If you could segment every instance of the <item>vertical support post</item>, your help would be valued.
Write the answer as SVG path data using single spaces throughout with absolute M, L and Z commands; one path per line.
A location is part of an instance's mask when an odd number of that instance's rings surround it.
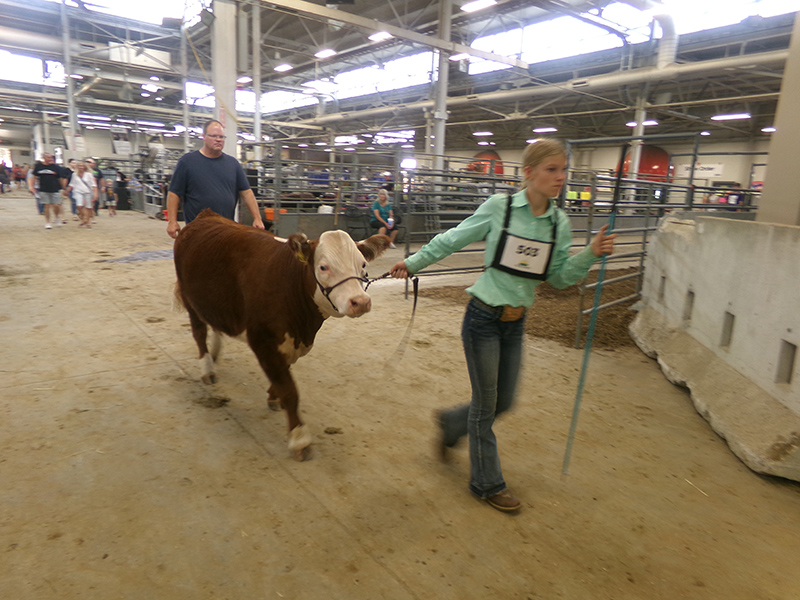
M 213 0 L 214 21 L 212 28 L 212 77 L 215 90 L 215 118 L 221 122 L 226 131 L 226 138 L 223 152 L 236 157 L 238 127 L 236 122 L 235 103 L 236 69 L 236 5 L 232 0 Z
M 237 56 L 238 74 L 243 74 L 247 72 L 249 60 L 248 59 L 248 15 L 245 9 L 245 3 L 240 3 L 237 8 Z
M 260 104 L 261 96 L 261 60 L 260 49 L 261 27 L 261 7 L 260 3 L 254 3 L 252 9 L 252 66 L 253 88 L 255 95 L 254 128 L 254 135 L 256 139 L 256 146 L 254 147 L 255 159 L 258 163 L 257 168 L 259 175 L 259 188 L 262 169 L 260 162 L 263 156 L 262 137 L 261 108 Z
M 447 99 L 449 80 L 449 55 L 442 50 L 438 50 L 438 69 L 436 85 L 433 118 L 433 138 L 434 170 L 443 171 L 443 158 L 444 154 L 447 116 Z M 439 26 L 438 30 L 439 38 L 445 41 L 450 41 L 452 22 L 452 3 L 445 0 L 439 0 Z
M 632 179 L 638 179 L 641 160 L 642 148 L 644 144 L 644 140 L 640 139 L 635 139 L 631 141 L 631 152 L 630 167 L 628 171 L 628 177 Z M 637 100 L 635 114 L 635 120 L 636 126 L 634 127 L 633 136 L 644 136 L 644 122 L 647 118 L 647 114 L 645 108 L 645 99 L 644 94 L 640 94 Z
M 66 4 L 62 1 L 60 6 L 62 33 L 64 63 L 66 79 L 66 93 L 68 113 L 69 133 L 73 138 L 68 146 L 68 149 L 75 147 L 74 137 L 78 134 L 77 115 L 75 99 L 74 81 L 72 77 L 71 48 L 69 29 L 69 19 L 66 9 Z M 45 140 L 45 146 L 49 145 L 50 140 L 48 135 Z M 47 130 L 46 120 L 45 118 L 45 130 Z
M 691 210 L 693 204 L 694 188 L 694 178 L 699 150 L 700 138 L 698 134 L 695 138 L 693 149 L 691 165 L 688 184 L 689 188 L 687 200 L 687 209 Z
M 189 131 L 190 123 L 188 97 L 187 92 L 188 74 L 187 41 L 188 31 L 184 21 L 181 26 L 180 60 L 181 62 L 181 74 L 183 101 L 183 125 L 184 129 L 183 136 L 183 152 L 188 154 L 190 143 L 190 133 Z
M 42 134 L 43 138 L 42 153 L 52 153 L 53 149 L 50 145 L 51 143 L 50 126 L 46 112 L 44 108 L 42 108 L 41 117 L 42 115 Z
M 273 177 L 274 201 L 274 216 L 273 220 L 275 225 L 275 230 L 278 235 L 282 234 L 280 227 L 280 218 L 281 200 L 283 193 L 283 186 L 281 166 L 282 166 L 280 147 L 278 140 L 273 140 L 273 156 L 274 172 Z

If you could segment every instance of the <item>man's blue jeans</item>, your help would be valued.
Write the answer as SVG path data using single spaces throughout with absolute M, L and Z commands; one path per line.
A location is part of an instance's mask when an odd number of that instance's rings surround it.
M 500 321 L 501 310 L 489 308 L 473 299 L 467 306 L 462 328 L 462 338 L 472 390 L 472 402 L 441 413 L 441 420 L 445 445 L 454 446 L 463 435 L 468 435 L 471 467 L 470 490 L 479 497 L 486 498 L 501 492 L 507 488 L 502 476 L 496 440 L 492 427 L 497 416 L 510 408 L 513 404 L 521 362 L 521 349 L 524 332 L 524 318 L 511 322 Z

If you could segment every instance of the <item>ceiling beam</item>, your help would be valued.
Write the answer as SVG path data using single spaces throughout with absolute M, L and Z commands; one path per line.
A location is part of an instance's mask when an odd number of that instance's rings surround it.
M 364 29 L 370 32 L 386 31 L 397 38 L 403 39 L 452 54 L 467 54 L 471 56 L 500 63 L 527 70 L 528 63 L 520 60 L 484 51 L 429 35 L 419 33 L 375 20 L 339 10 L 332 9 L 302 0 L 261 0 L 262 5 L 268 9 L 278 7 L 296 11 L 307 18 L 324 22 L 338 21 Z

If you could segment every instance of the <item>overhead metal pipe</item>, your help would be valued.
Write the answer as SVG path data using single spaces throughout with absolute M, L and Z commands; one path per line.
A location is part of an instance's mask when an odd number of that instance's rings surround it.
M 57 55 L 63 55 L 64 39 L 56 36 L 35 33 L 0 25 L 0 46 L 8 48 L 36 54 L 43 53 Z M 79 42 L 73 40 L 68 42 L 73 53 L 79 53 L 89 49 L 108 50 L 108 46 L 96 44 Z
M 675 62 L 678 44 L 678 37 L 674 22 L 671 16 L 663 12 L 665 6 L 652 0 L 621 0 L 622 2 L 642 11 L 647 11 L 651 13 L 662 29 L 662 37 L 660 41 L 656 67 L 663 68 Z
M 789 53 L 788 49 L 749 55 L 730 57 L 688 64 L 672 64 L 663 68 L 649 67 L 582 78 L 573 79 L 562 84 L 551 84 L 462 96 L 449 96 L 447 102 L 448 107 L 472 103 L 506 101 L 561 94 L 570 91 L 597 91 L 612 87 L 688 77 L 711 73 L 725 69 L 747 68 L 764 65 L 785 63 Z M 358 111 L 359 119 L 406 111 L 419 111 L 433 108 L 435 104 L 432 100 L 380 107 Z M 286 126 L 299 124 L 326 125 L 354 118 L 353 114 L 340 112 L 295 122 L 287 122 Z

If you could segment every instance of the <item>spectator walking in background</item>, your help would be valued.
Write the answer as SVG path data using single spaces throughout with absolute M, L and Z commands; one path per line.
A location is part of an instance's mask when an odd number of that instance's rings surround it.
M 34 163 L 34 167 L 29 168 L 26 173 L 26 184 L 29 190 L 32 189 L 38 212 L 42 216 L 44 213 L 44 208 L 41 202 L 39 191 L 39 180 L 33 176 L 33 171 L 36 165 L 41 163 L 38 161 Z
M 104 201 L 106 183 L 102 172 L 98 167 L 97 161 L 93 158 L 89 157 L 84 160 L 88 170 L 95 176 L 98 194 L 94 201 L 93 209 L 93 213 L 95 216 L 99 213 L 100 203 Z M 92 222 L 95 223 L 94 216 Z
M 52 154 L 46 153 L 42 163 L 37 163 L 33 170 L 33 178 L 38 184 L 39 197 L 44 208 L 45 224 L 45 229 L 52 229 L 52 222 L 59 226 L 63 223 L 61 217 L 61 192 L 66 186 L 66 182 L 63 169 L 54 163 Z M 29 184 L 29 190 L 31 194 L 36 195 L 36 187 Z
M 76 169 L 73 173 L 66 191 L 74 197 L 80 213 L 81 222 L 79 227 L 91 228 L 91 223 L 93 219 L 93 206 L 98 194 L 98 190 L 95 176 L 86 167 L 85 162 L 77 162 Z
M 25 175 L 23 169 L 21 165 L 17 164 L 12 167 L 12 176 L 16 189 L 22 189 L 23 184 L 25 181 Z
M 114 203 L 109 205 L 110 216 L 115 216 L 117 207 L 123 210 L 129 210 L 130 208 L 128 185 L 128 179 L 125 174 L 118 170 L 116 174 L 113 193 L 114 197 Z
M 76 168 L 77 161 L 73 158 L 68 160 L 68 167 L 64 169 L 65 173 L 65 178 L 68 183 L 68 187 Z M 74 193 L 70 191 L 68 195 L 70 201 L 72 216 L 73 214 L 73 220 L 78 220 L 78 214 Z
M 205 123 L 203 130 L 203 148 L 189 153 L 179 159 L 172 176 L 167 199 L 168 219 L 167 233 L 175 240 L 181 229 L 177 221 L 180 199 L 184 202 L 184 220 L 188 225 L 204 208 L 209 208 L 221 216 L 233 220 L 239 198 L 246 205 L 253 217 L 253 226 L 259 229 L 264 229 L 258 206 L 241 164 L 233 157 L 222 152 L 226 136 L 222 124 L 216 120 L 210 120 Z
M 11 178 L 9 174 L 9 170 L 3 162 L 0 162 L 0 193 L 7 193 L 11 191 Z

